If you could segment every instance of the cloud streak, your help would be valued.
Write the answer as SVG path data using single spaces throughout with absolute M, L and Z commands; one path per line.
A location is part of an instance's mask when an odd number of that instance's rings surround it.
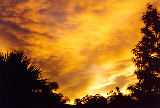
M 57 81 L 60 85 L 62 93 L 72 99 L 83 96 L 88 93 L 95 94 L 93 93 L 105 92 L 108 90 L 113 89 L 117 86 L 123 88 L 130 83 L 129 80 L 136 80 L 131 77 L 134 70 L 134 67 L 130 60 L 132 55 L 130 51 L 142 36 L 139 32 L 143 25 L 140 21 L 140 17 L 145 10 L 145 6 L 148 1 L 144 0 L 139 1 L 139 0 L 130 1 L 126 0 L 77 0 L 16 0 L 0 0 L 0 46 L 3 50 L 11 48 L 17 48 L 24 49 L 31 57 L 35 58 L 46 72 L 46 76 L 52 81 Z M 160 6 L 158 0 L 150 1 L 158 7 Z

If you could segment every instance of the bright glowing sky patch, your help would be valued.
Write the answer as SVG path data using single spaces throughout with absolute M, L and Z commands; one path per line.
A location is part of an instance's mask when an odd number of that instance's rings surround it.
M 0 46 L 2 50 L 13 48 L 23 49 L 30 56 L 36 59 L 46 73 L 47 77 L 52 81 L 57 81 L 60 86 L 60 92 L 69 97 L 71 100 L 85 95 L 89 93 L 92 94 L 101 93 L 103 96 L 108 91 L 118 86 L 125 92 L 124 88 L 129 84 L 132 79 L 133 83 L 136 79 L 131 76 L 134 70 L 134 66 L 131 62 L 131 57 L 132 55 L 131 50 L 141 38 L 140 29 L 143 25 L 140 19 L 140 17 L 146 9 L 146 4 L 149 0 L 19 0 L 0 0 Z M 160 6 L 158 0 L 151 0 L 151 1 L 157 8 Z

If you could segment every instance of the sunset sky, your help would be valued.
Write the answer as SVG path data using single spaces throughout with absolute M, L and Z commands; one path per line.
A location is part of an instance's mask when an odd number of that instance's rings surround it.
M 60 88 L 58 92 L 60 92 L 69 98 L 72 101 L 69 103 L 73 103 L 73 99 L 85 96 L 85 95 L 90 94 L 94 95 L 98 93 L 106 97 L 108 91 L 115 88 L 117 85 L 123 93 L 128 84 L 133 84 L 136 80 L 136 78 L 132 76 L 135 68 L 131 61 L 132 54 L 131 51 L 143 35 L 140 32 L 140 28 L 143 27 L 143 23 L 140 18 L 146 10 L 146 5 L 149 1 L 159 9 L 160 5 L 159 0 L 0 0 L 0 48 L 2 52 L 11 49 L 20 49 L 24 50 L 26 54 L 39 64 L 45 73 L 45 77 L 49 78 L 50 81 L 55 81 L 59 83 Z

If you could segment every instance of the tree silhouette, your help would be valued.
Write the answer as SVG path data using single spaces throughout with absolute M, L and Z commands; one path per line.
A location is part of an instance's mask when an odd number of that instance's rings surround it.
M 132 96 L 142 102 L 146 102 L 147 103 L 146 99 L 148 99 L 152 97 L 152 98 L 156 99 L 156 97 L 160 95 L 160 14 L 157 8 L 153 7 L 153 5 L 149 4 L 147 4 L 147 11 L 143 14 L 142 19 L 145 25 L 141 30 L 141 32 L 144 35 L 141 41 L 139 41 L 135 48 L 132 50 L 134 55 L 133 61 L 135 64 L 137 68 L 134 73 L 137 75 L 137 79 L 140 81 L 138 83 L 132 86 L 128 87 L 128 89 L 132 91 Z M 150 100 L 151 103 L 151 99 Z
M 0 105 L 3 106 L 15 106 L 34 105 L 40 105 L 45 104 L 43 105 L 50 104 L 61 103 L 65 103 L 66 101 L 65 96 L 64 98 L 62 94 L 57 94 L 52 92 L 52 90 L 57 90 L 58 88 L 58 84 L 55 82 L 50 82 L 46 79 L 42 78 L 42 72 L 39 67 L 26 56 L 25 56 L 23 51 L 12 50 L 9 54 L 8 51 L 6 54 L 0 53 L 0 88 L 1 86 L 0 93 Z
M 98 94 L 97 94 L 94 96 L 90 95 L 86 95 L 86 96 L 80 99 L 81 98 L 75 99 L 75 102 L 76 106 L 84 108 L 84 107 L 89 108 L 104 108 L 108 107 L 110 108 L 121 107 L 125 108 L 123 107 L 131 107 L 131 106 L 136 104 L 136 100 L 131 97 L 130 95 L 126 95 L 120 92 L 119 87 L 116 87 L 116 90 L 118 90 L 114 92 L 112 91 L 111 91 L 107 94 L 110 95 L 106 98 Z
M 78 98 L 77 100 L 76 98 L 74 103 L 77 105 L 87 104 L 90 105 L 103 104 L 107 104 L 107 99 L 104 97 L 98 94 L 94 95 L 96 96 L 88 95 L 87 95 L 81 99 Z
M 116 105 L 114 106 L 121 105 L 131 105 L 136 104 L 136 100 L 131 97 L 130 95 L 126 95 L 120 92 L 120 91 L 119 87 L 116 87 L 117 92 L 116 90 L 116 92 L 110 91 L 108 94 L 111 96 L 107 97 L 108 103 L 108 105 Z

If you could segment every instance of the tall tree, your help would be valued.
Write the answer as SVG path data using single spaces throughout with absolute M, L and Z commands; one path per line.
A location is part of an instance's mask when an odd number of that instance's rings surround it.
M 154 7 L 150 4 L 147 4 L 147 11 L 143 14 L 142 19 L 145 25 L 142 29 L 141 27 L 141 32 L 144 35 L 141 41 L 139 41 L 135 48 L 132 50 L 134 55 L 133 61 L 135 64 L 137 68 L 134 73 L 137 75 L 137 79 L 140 81 L 138 83 L 132 86 L 128 87 L 128 89 L 132 91 L 132 96 L 136 97 L 138 99 L 145 99 L 145 97 L 153 96 L 157 95 L 156 96 L 160 94 L 160 14 L 158 9 Z
M 8 106 L 27 105 L 37 104 L 41 105 L 42 103 L 46 104 L 57 103 L 65 103 L 65 99 L 63 99 L 63 95 L 54 93 L 53 94 L 52 90 L 57 90 L 58 88 L 58 84 L 55 82 L 50 82 L 46 79 L 42 78 L 42 72 L 39 67 L 26 56 L 24 55 L 23 51 L 18 51 L 14 50 L 9 53 L 3 54 L 4 53 L 0 53 L 0 99 L 0 105 L 3 106 L 10 105 Z

